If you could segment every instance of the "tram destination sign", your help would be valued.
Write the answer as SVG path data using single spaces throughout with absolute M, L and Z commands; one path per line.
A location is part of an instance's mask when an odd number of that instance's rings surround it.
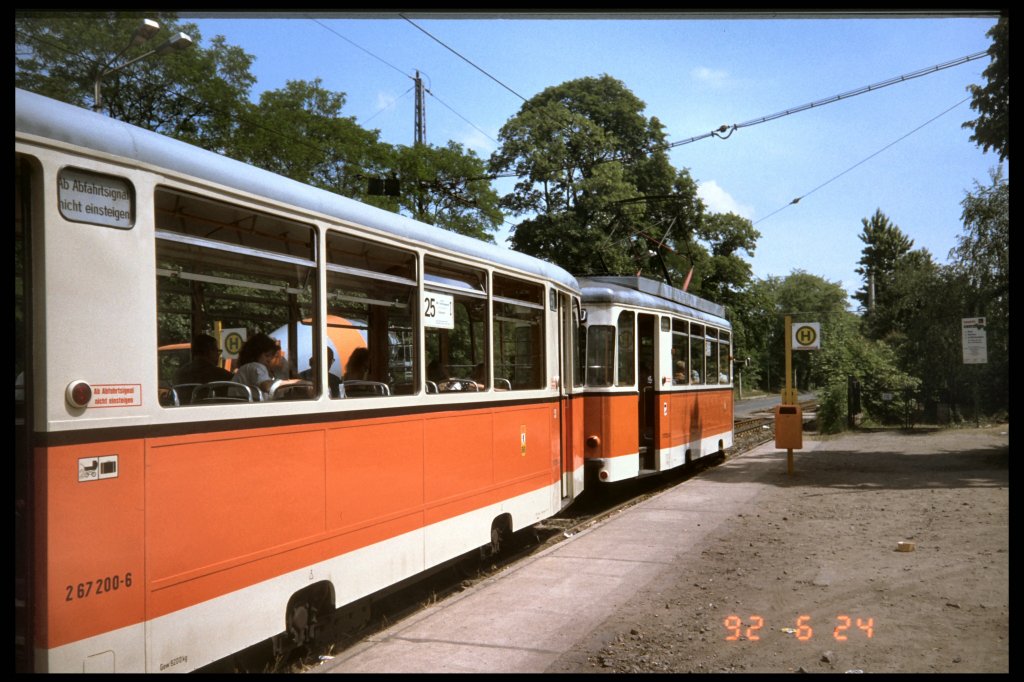
M 963 364 L 987 364 L 987 341 L 984 316 L 974 318 L 962 318 L 962 342 Z
M 422 320 L 424 326 L 430 328 L 454 329 L 454 296 L 433 292 L 427 292 L 423 305 Z
M 134 194 L 130 183 L 125 179 L 72 168 L 63 168 L 58 175 L 58 205 L 61 215 L 67 220 L 77 222 L 123 229 L 132 229 L 134 222 Z

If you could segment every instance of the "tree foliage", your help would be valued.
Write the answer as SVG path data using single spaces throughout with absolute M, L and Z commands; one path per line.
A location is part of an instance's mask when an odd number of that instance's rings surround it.
M 484 162 L 456 143 L 414 151 L 381 143 L 378 131 L 364 129 L 344 113 L 345 93 L 326 90 L 320 81 L 289 80 L 284 87 L 263 92 L 256 104 L 248 100 L 255 77 L 248 71 L 254 58 L 217 35 L 204 48 L 199 30 L 168 12 L 19 12 L 15 20 L 16 51 L 15 68 L 16 86 L 82 107 L 94 105 L 94 84 L 100 75 L 103 111 L 110 116 L 229 156 L 302 182 L 391 210 L 417 216 L 440 227 L 487 240 L 502 218 L 495 193 L 487 183 Z M 124 67 L 179 31 L 190 35 L 194 44 L 184 51 L 146 57 Z M 369 179 L 402 175 L 402 198 L 368 196 Z M 144 18 L 157 20 L 162 27 L 158 35 L 142 44 L 131 45 L 133 34 Z
M 962 203 L 963 209 L 964 234 L 958 238 L 958 244 L 950 253 L 953 272 L 964 280 L 966 292 L 962 310 L 965 317 L 986 317 L 988 361 L 983 367 L 976 368 L 976 380 L 984 386 L 984 408 L 991 412 L 1008 407 L 1009 384 L 1009 182 L 1003 179 L 1001 170 L 991 171 L 989 185 L 985 186 L 975 183 L 974 193 L 968 193 Z
M 836 342 L 832 337 L 833 325 L 850 315 L 847 310 L 847 295 L 840 282 L 830 282 L 820 277 L 801 270 L 795 270 L 788 276 L 779 282 L 776 291 L 776 317 L 774 338 L 776 346 L 775 355 L 780 361 L 784 360 L 785 329 L 784 324 L 784 315 L 790 315 L 793 322 L 820 322 L 822 345 Z M 813 372 L 815 363 L 819 361 L 818 351 L 793 352 L 792 368 L 794 375 L 794 385 L 802 390 L 808 389 L 818 376 Z M 784 364 L 780 364 L 777 376 L 784 378 Z
M 402 193 L 398 200 L 399 210 L 424 222 L 438 225 L 455 232 L 493 243 L 492 234 L 503 220 L 496 192 L 491 188 L 484 161 L 471 150 L 466 150 L 458 142 L 450 141 L 445 147 L 422 145 L 396 147 L 392 150 L 390 166 L 402 180 Z
M 900 264 L 901 259 L 911 250 L 913 243 L 879 208 L 870 219 L 862 219 L 862 232 L 858 237 L 865 245 L 862 251 L 862 256 L 855 271 L 863 277 L 864 283 L 861 289 L 854 293 L 853 297 L 861 303 L 865 311 L 866 318 L 877 317 L 875 310 L 879 308 L 885 309 L 891 281 Z M 879 335 L 885 334 L 884 327 Z
M 993 41 L 988 51 L 992 61 L 983 73 L 988 83 L 984 86 L 972 85 L 967 88 L 973 95 L 971 106 L 979 114 L 978 118 L 963 124 L 963 128 L 972 128 L 974 132 L 970 139 L 987 151 L 992 150 L 998 153 L 1001 161 L 1009 160 L 1009 80 L 1010 76 L 1009 53 L 1009 16 L 1003 16 L 987 34 Z
M 536 214 L 517 225 L 512 237 L 513 247 L 551 260 L 579 274 L 636 272 L 647 264 L 636 262 L 637 253 L 644 255 L 663 238 L 673 217 L 674 239 L 689 238 L 704 210 L 687 175 L 679 176 L 668 161 L 661 123 L 643 116 L 644 103 L 617 80 L 607 75 L 596 78 L 583 78 L 550 87 L 525 103 L 500 131 L 501 146 L 489 160 L 494 173 L 514 172 L 518 178 L 514 191 L 502 198 L 502 205 L 516 215 Z
M 19 12 L 15 18 L 15 86 L 83 107 L 94 106 L 94 84 L 100 80 L 103 109 L 112 117 L 208 148 L 220 150 L 236 129 L 239 114 L 245 109 L 255 77 L 248 71 L 253 58 L 240 48 L 228 46 L 221 37 L 215 38 L 207 48 L 200 47 L 201 36 L 196 25 L 179 23 L 173 13 L 101 12 Z M 118 68 L 154 49 L 176 32 L 184 32 L 192 38 L 193 46 L 179 52 L 145 58 L 123 68 Z M 158 34 L 142 45 L 130 45 L 133 34 L 143 18 L 155 18 L 162 27 Z
M 250 106 L 245 117 L 246 125 L 240 126 L 228 150 L 229 155 L 251 164 L 296 180 L 354 198 L 361 198 L 366 191 L 366 174 L 380 173 L 387 149 L 379 141 L 376 131 L 368 131 L 359 126 L 352 117 L 343 117 L 345 94 L 324 89 L 319 78 L 312 81 L 288 80 L 283 88 L 263 92 L 257 104 Z
M 688 169 L 676 170 L 669 161 L 661 122 L 643 115 L 644 104 L 620 81 L 605 75 L 574 80 L 548 88 L 524 104 L 500 131 L 501 147 L 490 157 L 490 169 L 496 173 L 512 172 L 518 177 L 514 190 L 500 199 L 503 206 L 514 214 L 527 216 L 514 230 L 511 241 L 514 248 L 556 263 L 576 274 L 641 274 L 665 280 L 679 288 L 693 270 L 689 291 L 728 304 L 749 284 L 751 273 L 741 254 L 752 254 L 758 234 L 749 221 L 734 215 L 708 216 Z

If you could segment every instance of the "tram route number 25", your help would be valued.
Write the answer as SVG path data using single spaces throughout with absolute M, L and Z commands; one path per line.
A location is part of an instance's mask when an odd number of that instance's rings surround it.
M 424 297 L 422 315 L 424 327 L 454 329 L 454 296 L 430 292 Z
M 750 615 L 746 624 L 738 615 L 728 615 L 722 623 L 729 634 L 725 637 L 725 641 L 737 641 L 744 639 L 751 641 L 758 641 L 762 638 L 760 631 L 765 625 L 764 619 L 758 615 Z M 869 639 L 873 637 L 874 623 L 873 617 L 864 619 L 858 617 L 854 619 L 846 615 L 836 615 L 836 624 L 832 632 L 834 638 L 838 641 L 847 641 L 849 633 L 859 631 Z M 813 637 L 814 631 L 810 624 L 810 615 L 801 615 L 796 619 L 795 628 L 783 628 L 782 631 L 795 635 L 799 641 L 808 641 Z M 855 625 L 857 629 L 851 630 Z

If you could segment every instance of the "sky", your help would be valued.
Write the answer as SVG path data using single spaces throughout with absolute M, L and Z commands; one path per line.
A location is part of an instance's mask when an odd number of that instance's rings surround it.
M 919 247 L 944 264 L 962 231 L 961 201 L 1000 164 L 997 154 L 981 152 L 962 125 L 978 115 L 970 106 L 968 85 L 985 83 L 982 73 L 991 61 L 987 56 L 936 69 L 987 50 L 996 16 L 827 15 L 775 18 L 766 15 L 622 14 L 438 14 L 420 13 L 319 14 L 179 14 L 199 27 L 204 48 L 216 34 L 255 57 L 253 99 L 290 81 L 321 79 L 324 87 L 347 96 L 343 112 L 390 144 L 412 145 L 414 138 L 413 77 L 418 70 L 429 93 L 425 98 L 426 142 L 440 147 L 453 139 L 485 159 L 498 148 L 499 130 L 533 95 L 570 80 L 607 74 L 623 82 L 646 106 L 643 115 L 660 120 L 670 143 L 702 136 L 724 125 L 744 124 L 916 73 L 923 75 L 735 130 L 726 140 L 710 137 L 672 147 L 669 159 L 677 169 L 688 168 L 709 211 L 732 212 L 751 220 L 761 235 L 750 261 L 755 278 L 783 277 L 798 269 L 839 284 L 851 295 L 864 284 L 855 270 L 862 253 L 862 223 L 879 209 Z M 495 240 L 502 244 L 516 218 L 510 216 Z M 500 194 L 511 190 L 511 179 L 493 184 Z

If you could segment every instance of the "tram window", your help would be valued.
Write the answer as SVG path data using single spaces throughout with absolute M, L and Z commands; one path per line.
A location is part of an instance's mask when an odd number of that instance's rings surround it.
M 635 316 L 632 311 L 624 311 L 619 314 L 617 323 L 618 333 L 618 345 L 617 349 L 618 369 L 617 386 L 633 386 L 635 379 L 635 333 L 634 324 Z
M 688 360 L 689 350 L 688 323 L 683 319 L 672 318 L 672 343 L 671 347 L 672 363 L 672 385 L 685 385 L 689 384 Z
M 689 371 L 691 384 L 702 384 L 705 376 L 704 368 L 706 348 L 705 347 L 704 329 L 704 325 L 690 324 L 690 356 Z
M 544 388 L 545 366 L 544 343 L 544 289 L 542 285 L 501 275 L 496 273 L 493 277 L 493 357 L 496 389 L 500 378 L 506 379 L 512 390 L 520 390 Z
M 719 359 L 719 366 L 720 370 L 719 377 L 720 383 L 731 383 L 732 379 L 731 374 L 732 367 L 731 358 L 731 353 L 730 332 L 724 330 L 720 332 Z
M 587 328 L 587 344 L 586 348 L 587 356 L 587 366 L 586 385 L 590 387 L 598 387 L 611 386 L 613 382 L 614 352 L 616 328 L 609 325 L 592 325 Z
M 251 337 L 262 331 L 275 339 L 281 349 L 271 368 L 275 379 L 296 379 L 313 353 L 313 336 L 298 321 L 316 318 L 316 244 L 314 230 L 309 226 L 243 207 L 159 187 L 155 193 L 158 346 L 162 348 L 187 342 L 197 333 L 211 333 L 215 328 L 240 330 L 233 338 Z M 174 388 L 169 365 L 160 373 L 161 405 L 183 405 Z M 206 402 L 245 400 L 230 390 L 191 392 Z M 290 397 L 312 397 L 308 389 L 291 393 Z M 237 346 L 224 350 L 237 351 Z
M 706 328 L 706 384 L 715 384 L 719 383 L 719 372 L 718 351 L 719 347 L 718 332 L 716 329 Z
M 490 373 L 487 362 L 487 276 L 485 271 L 460 265 L 427 255 L 424 267 L 424 279 L 430 305 L 447 306 L 450 300 L 451 318 L 436 315 L 429 307 L 424 309 L 425 353 L 428 393 L 477 391 L 484 390 L 489 386 Z
M 329 371 L 343 379 L 343 394 L 333 397 L 378 397 L 416 393 L 418 382 L 415 359 L 416 257 L 413 253 L 330 230 L 326 236 L 328 313 L 326 336 L 337 352 L 337 368 Z

